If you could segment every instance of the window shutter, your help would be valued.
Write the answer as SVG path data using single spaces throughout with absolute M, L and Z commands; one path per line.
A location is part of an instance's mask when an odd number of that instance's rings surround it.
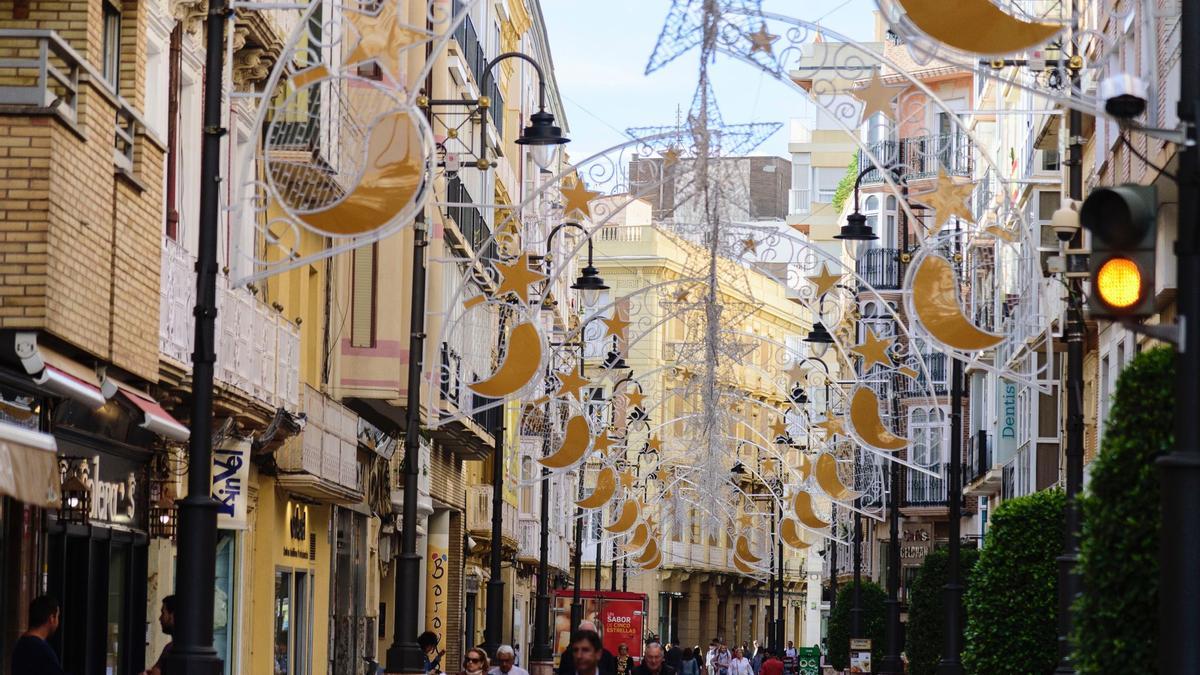
M 354 250 L 352 258 L 351 309 L 351 347 L 370 348 L 375 347 L 375 295 L 377 243 Z

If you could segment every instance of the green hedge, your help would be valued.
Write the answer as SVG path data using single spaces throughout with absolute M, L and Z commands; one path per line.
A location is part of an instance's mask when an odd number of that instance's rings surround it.
M 836 187 L 832 203 L 834 209 L 837 214 L 840 214 L 847 200 L 853 192 L 853 187 L 857 177 L 859 170 L 857 153 L 851 155 L 851 160 L 847 167 L 846 172 Z M 817 189 L 814 185 L 813 190 Z
M 945 628 L 944 608 L 945 586 L 948 581 L 948 550 L 942 546 L 928 554 L 908 589 L 908 619 L 905 648 L 911 675 L 934 675 L 943 652 Z M 960 566 L 964 588 L 969 588 L 973 569 L 979 557 L 979 549 L 966 547 L 960 551 Z
M 1173 447 L 1174 410 L 1173 381 L 1175 355 L 1169 348 L 1157 348 L 1138 355 L 1120 375 L 1100 454 L 1093 465 L 1089 493 L 1082 501 L 1084 521 L 1079 569 L 1085 591 L 1075 604 L 1075 663 L 1078 673 L 1116 673 L 1153 672 L 1157 656 L 1157 594 L 1159 575 L 1160 487 L 1154 459 Z
M 1023 675 L 1052 672 L 1057 663 L 1057 556 L 1062 552 L 1065 497 L 1060 490 L 1048 490 L 1003 502 L 994 512 L 991 525 L 972 578 L 972 584 L 965 594 L 967 621 L 963 662 L 967 672 L 991 675 Z
M 830 663 L 839 669 L 846 669 L 849 665 L 850 613 L 853 604 L 853 582 L 840 587 L 835 606 L 828 623 L 827 642 Z M 863 636 L 872 640 L 872 662 L 876 665 L 885 653 L 886 593 L 879 585 L 869 581 L 863 581 L 861 596 Z

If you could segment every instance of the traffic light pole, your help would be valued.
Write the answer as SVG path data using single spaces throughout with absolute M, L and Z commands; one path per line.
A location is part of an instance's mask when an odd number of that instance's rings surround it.
M 1176 442 L 1173 452 L 1157 460 L 1161 484 L 1162 524 L 1160 542 L 1160 572 L 1159 671 L 1191 675 L 1200 673 L 1200 613 L 1200 578 L 1194 567 L 1200 556 L 1200 330 L 1190 324 L 1200 322 L 1200 154 L 1197 144 L 1197 115 L 1200 104 L 1200 0 L 1182 0 L 1180 20 L 1181 69 L 1179 116 L 1187 140 L 1179 146 L 1178 190 L 1177 291 L 1178 324 L 1180 329 L 1176 378 Z

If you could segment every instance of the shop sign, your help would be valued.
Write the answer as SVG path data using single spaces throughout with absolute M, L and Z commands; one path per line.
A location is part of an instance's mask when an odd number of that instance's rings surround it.
M 604 648 L 614 654 L 618 653 L 621 644 L 625 644 L 633 658 L 640 658 L 643 630 L 643 602 L 639 599 L 624 599 L 604 598 L 601 610 L 601 631 Z
M 852 639 L 850 642 L 850 673 L 868 673 L 872 672 L 871 654 L 872 642 L 870 639 Z
M 219 448 L 214 448 L 212 472 L 212 497 L 218 501 L 218 527 L 224 529 L 243 530 L 247 528 L 247 498 L 245 488 L 248 482 L 251 444 L 249 440 L 230 439 Z
M 433 632 L 437 637 L 440 645 L 445 645 L 446 632 L 448 619 L 448 584 L 449 512 L 439 512 L 428 519 L 427 551 L 426 598 L 425 611 L 426 629 Z
M 902 543 L 900 553 L 902 560 L 911 561 L 921 561 L 933 549 L 934 539 L 932 531 L 932 525 L 927 523 L 918 523 L 916 524 L 904 524 L 902 531 Z
M 108 458 L 104 465 L 109 473 L 102 472 L 101 456 L 97 454 L 86 464 L 88 474 L 86 482 L 90 485 L 91 497 L 90 521 L 139 527 L 144 516 L 138 509 L 140 484 L 137 473 L 130 462 L 123 462 L 115 458 Z
M 1018 423 L 1017 406 L 1017 385 L 1012 382 L 1000 380 L 999 385 L 999 394 L 996 398 L 997 408 L 998 432 L 996 436 L 994 450 L 994 461 L 998 464 L 1004 463 L 1016 453 L 1017 445 L 1017 427 Z
M 287 506 L 287 538 L 285 542 L 283 553 L 285 557 L 297 558 L 306 560 L 310 558 L 307 526 L 308 520 L 308 506 L 288 501 Z

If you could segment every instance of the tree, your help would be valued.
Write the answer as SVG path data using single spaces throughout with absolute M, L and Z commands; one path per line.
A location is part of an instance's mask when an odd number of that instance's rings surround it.
M 832 201 L 833 207 L 836 213 L 840 213 L 851 194 L 859 172 L 858 158 L 857 154 L 853 154 L 847 167 L 846 172 L 837 185 L 835 191 Z
M 846 669 L 849 665 L 850 615 L 853 604 L 853 594 L 854 584 L 851 582 L 839 588 L 835 606 L 829 618 L 827 640 L 830 661 L 837 669 Z M 872 640 L 872 663 L 878 663 L 885 651 L 886 594 L 879 585 L 869 581 L 862 581 L 861 599 L 863 636 Z
M 1089 494 L 1082 499 L 1083 524 L 1079 570 L 1084 589 L 1074 608 L 1074 663 L 1079 673 L 1152 672 L 1157 656 L 1160 507 L 1160 484 L 1154 459 L 1172 449 L 1175 405 L 1172 386 L 1176 355 L 1168 348 L 1156 348 L 1138 355 L 1120 375 L 1100 454 L 1092 466 Z
M 945 589 L 949 574 L 949 557 L 947 548 L 939 547 L 927 555 L 908 589 L 909 615 L 906 633 L 905 651 L 909 662 L 909 674 L 914 675 L 934 675 L 943 652 L 945 630 Z M 979 550 L 975 548 L 962 548 L 960 556 L 960 567 L 964 588 L 970 588 L 972 572 L 979 556 Z
M 1005 501 L 994 512 L 991 525 L 965 597 L 967 623 L 963 661 L 966 671 L 991 675 L 1023 675 L 1052 672 L 1057 663 L 1057 557 L 1061 552 L 1063 540 L 1065 496 L 1061 490 L 1048 490 Z

